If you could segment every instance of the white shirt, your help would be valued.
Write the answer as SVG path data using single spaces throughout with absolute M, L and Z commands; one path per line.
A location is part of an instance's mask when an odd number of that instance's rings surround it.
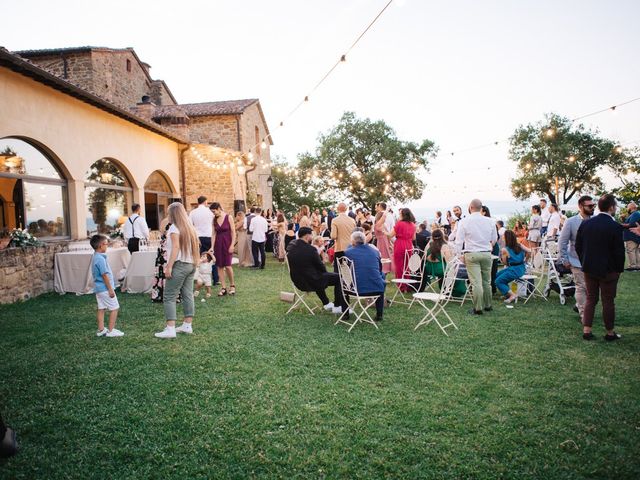
M 212 237 L 213 220 L 214 216 L 210 209 L 204 205 L 200 205 L 189 213 L 189 217 L 196 230 L 198 237 Z
M 560 229 L 561 217 L 558 212 L 553 212 L 555 213 L 551 214 L 548 220 L 548 224 L 547 237 L 551 237 L 560 233 Z M 555 229 L 555 234 L 554 232 Z
M 388 232 L 392 231 L 396 223 L 394 215 L 391 212 L 387 212 L 385 217 L 385 221 L 384 223 L 385 227 Z
M 172 239 L 171 234 L 175 233 L 179 235 L 180 232 L 176 226 L 172 224 L 169 229 L 167 233 L 166 247 L 167 255 L 167 260 L 169 260 L 171 254 L 172 248 Z M 193 258 L 191 255 L 187 256 L 183 256 L 181 251 L 182 250 L 178 249 L 176 260 L 187 263 L 193 263 Z
M 475 212 L 458 222 L 455 244 L 457 250 L 465 252 L 491 252 L 493 243 L 497 242 L 497 232 L 494 220 L 488 217 L 483 216 L 480 212 Z
M 126 220 L 123 226 L 123 236 L 126 241 L 131 238 L 148 239 L 149 235 L 149 229 L 145 219 L 137 214 L 133 214 Z M 132 226 L 132 222 L 134 222 Z
M 252 220 L 249 227 L 252 234 L 252 240 L 259 243 L 266 242 L 266 234 L 268 230 L 268 224 L 266 219 L 260 215 L 256 215 Z
M 549 221 L 551 214 L 549 211 L 548 207 L 542 209 L 541 213 L 542 225 L 543 227 L 548 226 Z

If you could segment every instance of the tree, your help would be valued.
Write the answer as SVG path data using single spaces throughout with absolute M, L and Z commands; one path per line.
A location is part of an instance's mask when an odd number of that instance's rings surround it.
M 326 134 L 319 136 L 319 144 L 315 154 L 306 153 L 299 156 L 299 166 L 302 180 L 313 185 L 313 189 L 335 196 L 341 196 L 363 206 L 373 208 L 378 201 L 396 201 L 403 202 L 421 197 L 425 185 L 417 176 L 418 170 L 427 168 L 429 158 L 435 156 L 437 149 L 432 141 L 426 139 L 420 144 L 399 140 L 394 130 L 382 120 L 359 119 L 353 112 L 345 112 L 337 125 Z
M 287 163 L 277 157 L 273 162 L 272 172 L 273 184 L 272 193 L 273 203 L 275 208 L 283 211 L 287 214 L 291 214 L 298 211 L 301 205 L 307 205 L 312 209 L 320 209 L 328 206 L 333 202 L 324 195 L 323 192 L 319 191 L 312 182 L 305 181 L 304 176 L 298 168 L 290 167 Z
M 585 192 L 603 191 L 605 186 L 602 174 L 608 169 L 618 176 L 636 164 L 638 156 L 634 150 L 624 149 L 611 140 L 600 137 L 598 131 L 587 130 L 582 124 L 575 124 L 570 119 L 549 113 L 542 122 L 519 127 L 510 139 L 510 159 L 518 164 L 517 176 L 511 182 L 511 189 L 514 196 L 519 199 L 526 200 L 533 194 L 548 196 L 552 203 L 566 204 L 576 195 Z

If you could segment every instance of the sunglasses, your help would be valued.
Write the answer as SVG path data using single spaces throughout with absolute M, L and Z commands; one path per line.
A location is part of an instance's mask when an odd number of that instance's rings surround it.
M 584 203 L 583 208 L 594 208 L 595 206 L 595 204 L 585 204 Z

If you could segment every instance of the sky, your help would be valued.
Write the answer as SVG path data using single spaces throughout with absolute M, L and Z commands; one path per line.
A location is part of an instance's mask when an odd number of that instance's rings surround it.
M 636 0 L 501 0 L 396 0 L 331 76 L 281 129 L 276 126 L 312 88 L 389 0 L 304 0 L 112 1 L 100 4 L 83 1 L 0 0 L 4 19 L 0 45 L 12 50 L 90 45 L 134 48 L 141 59 L 150 64 L 152 77 L 165 80 L 180 103 L 249 98 L 259 98 L 273 135 L 272 155 L 294 162 L 297 154 L 316 149 L 318 134 L 334 127 L 344 111 L 354 111 L 358 116 L 385 120 L 404 141 L 433 140 L 441 151 L 423 178 L 428 186 L 421 200 L 410 204 L 416 208 L 445 208 L 478 197 L 487 203 L 513 200 L 507 186 L 516 169 L 508 157 L 507 139 L 519 125 L 540 121 L 548 111 L 572 118 L 640 97 L 640 27 L 640 2 Z M 640 101 L 584 120 L 586 126 L 599 129 L 603 135 L 630 146 L 640 144 Z M 464 152 L 468 148 L 500 140 L 498 146 Z

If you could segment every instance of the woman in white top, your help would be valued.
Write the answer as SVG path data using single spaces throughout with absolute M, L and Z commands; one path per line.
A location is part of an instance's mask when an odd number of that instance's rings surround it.
M 192 333 L 192 324 L 194 313 L 194 297 L 193 292 L 194 276 L 199 253 L 199 243 L 197 234 L 182 204 L 174 201 L 168 208 L 168 217 L 171 225 L 168 230 L 166 244 L 168 259 L 164 270 L 166 279 L 163 302 L 166 322 L 166 326 L 164 330 L 155 334 L 156 338 L 175 338 L 177 333 Z M 177 317 L 176 304 L 178 293 L 181 293 L 184 318 L 182 325 L 176 329 L 175 325 Z
M 528 228 L 528 235 L 527 239 L 531 247 L 535 248 L 539 247 L 541 240 L 541 231 L 542 225 L 541 210 L 539 205 L 532 205 L 532 215 L 530 218 Z

